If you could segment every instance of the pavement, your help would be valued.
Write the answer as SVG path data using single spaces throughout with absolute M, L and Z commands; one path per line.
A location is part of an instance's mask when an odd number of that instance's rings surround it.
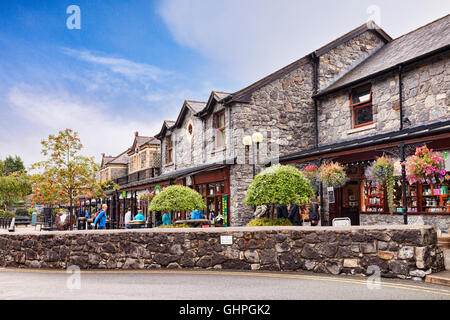
M 74 300 L 81 299 L 134 300 L 228 300 L 271 300 L 275 299 L 288 300 L 315 300 L 319 299 L 336 300 L 450 300 L 450 288 L 430 283 L 414 282 L 409 280 L 375 279 L 359 276 L 338 276 L 320 275 L 310 272 L 285 273 L 263 272 L 184 270 L 102 271 L 83 271 L 79 273 L 67 273 L 66 271 L 18 269 L 0 269 L 0 299 L 50 299 Z

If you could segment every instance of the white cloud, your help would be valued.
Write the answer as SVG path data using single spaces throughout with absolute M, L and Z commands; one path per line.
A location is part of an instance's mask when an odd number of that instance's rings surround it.
M 9 134 L 6 134 L 6 128 L 1 128 L 0 134 L 3 138 L 0 142 L 0 150 L 8 150 L 8 154 L 16 154 L 21 155 L 28 166 L 33 162 L 41 160 L 40 151 L 40 141 L 48 136 L 66 128 L 70 128 L 78 132 L 84 146 L 83 154 L 87 156 L 95 156 L 96 160 L 100 161 L 101 153 L 116 155 L 123 151 L 131 145 L 136 130 L 142 135 L 155 135 L 158 131 L 163 120 L 156 117 L 146 119 L 132 120 L 121 117 L 115 114 L 99 101 L 82 99 L 60 90 L 51 92 L 47 90 L 43 91 L 29 86 L 16 86 L 9 91 L 8 100 L 10 107 L 10 120 L 15 122 L 19 126 L 9 128 Z
M 373 3 L 380 8 L 381 27 L 394 37 L 398 36 L 444 15 L 450 10 L 450 2 L 446 0 L 430 0 L 425 2 L 420 0 L 402 1 L 377 0 L 376 4 L 369 0 L 323 1 L 281 0 L 207 0 L 167 0 L 160 3 L 159 12 L 177 42 L 198 52 L 216 63 L 216 72 L 226 74 L 236 82 L 244 84 L 257 80 L 298 59 L 366 22 L 372 15 L 367 10 Z
M 147 80 L 159 81 L 163 78 L 171 74 L 172 73 L 151 65 L 142 63 L 138 63 L 122 58 L 115 58 L 97 55 L 95 55 L 89 51 L 85 50 L 76 50 L 68 48 L 63 48 L 63 52 L 70 56 L 72 56 L 84 61 L 103 66 L 114 72 L 122 75 L 132 80 L 140 80 L 149 81 Z

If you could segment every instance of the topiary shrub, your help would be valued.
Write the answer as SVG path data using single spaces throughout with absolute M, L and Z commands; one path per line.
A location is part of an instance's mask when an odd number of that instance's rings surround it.
M 306 204 L 314 194 L 313 190 L 310 185 L 310 181 L 306 178 L 304 176 L 300 170 L 292 166 L 279 164 L 265 169 L 256 176 L 249 186 L 245 200 L 245 204 L 249 206 L 270 205 L 277 204 L 281 205 L 296 204 Z
M 265 218 L 258 218 L 250 221 L 247 225 L 248 226 L 293 226 L 293 224 L 288 219 L 282 218 L 275 219 Z
M 202 210 L 206 209 L 206 205 L 201 195 L 196 191 L 188 187 L 183 186 L 179 185 L 174 185 L 166 188 L 155 196 L 151 202 L 149 207 L 149 211 L 160 211 L 164 212 L 173 211 L 185 211 Z

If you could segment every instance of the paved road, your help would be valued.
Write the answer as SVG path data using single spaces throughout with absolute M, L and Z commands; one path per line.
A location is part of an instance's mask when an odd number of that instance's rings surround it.
M 232 299 L 236 300 L 261 299 L 386 299 L 415 299 L 450 300 L 450 288 L 424 283 L 402 280 L 381 279 L 381 287 L 370 289 L 367 284 L 367 278 L 356 276 L 335 276 L 319 275 L 312 273 L 262 273 L 215 271 L 158 271 L 128 272 L 83 272 L 77 276 L 58 271 L 24 271 L 0 269 L 0 299 L 148 299 L 193 299 L 197 300 L 210 299 Z M 79 283 L 81 289 L 75 289 Z

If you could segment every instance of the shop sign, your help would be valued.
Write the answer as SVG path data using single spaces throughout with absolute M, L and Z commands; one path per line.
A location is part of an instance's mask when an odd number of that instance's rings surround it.
M 231 235 L 227 235 L 227 236 L 222 235 L 221 237 L 220 235 L 220 244 L 223 245 L 232 245 L 232 237 Z
M 154 191 L 155 195 L 159 194 L 162 190 L 160 185 L 158 184 L 159 185 L 155 185 L 153 189 Z
M 222 196 L 222 206 L 223 226 L 226 227 L 228 226 L 228 196 Z
M 122 193 L 122 198 L 125 199 L 126 197 L 126 193 L 128 192 L 124 191 Z
M 450 150 L 445 150 L 444 152 L 443 150 L 444 159 L 444 163 L 445 169 L 446 171 L 450 171 Z
M 328 198 L 328 202 L 331 203 L 335 203 L 335 201 L 334 188 L 332 187 L 327 187 Z

